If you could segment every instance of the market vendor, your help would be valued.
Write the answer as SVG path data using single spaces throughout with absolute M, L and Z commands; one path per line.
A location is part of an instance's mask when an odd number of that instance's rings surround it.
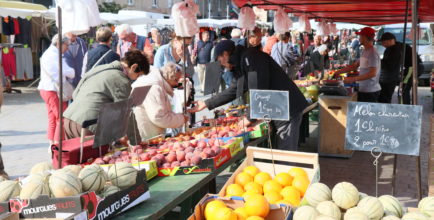
M 180 127 L 189 120 L 188 116 L 181 113 L 176 113 L 172 111 L 170 99 L 174 94 L 174 88 L 178 87 L 178 83 L 183 81 L 183 74 L 180 67 L 173 63 L 168 62 L 166 65 L 159 69 L 151 66 L 149 74 L 140 76 L 132 85 L 133 90 L 137 87 L 151 86 L 142 104 L 133 108 L 141 138 L 145 140 L 165 133 L 165 128 L 176 128 Z
M 289 108 L 290 121 L 272 121 L 272 125 L 276 130 L 277 148 L 285 150 L 297 150 L 298 146 L 299 132 L 302 116 L 302 112 L 308 105 L 306 99 L 294 83 L 274 60 L 267 54 L 261 51 L 260 47 L 262 32 L 257 28 L 248 35 L 248 43 L 253 47 L 247 48 L 236 46 L 231 40 L 224 40 L 217 44 L 215 50 L 216 56 L 221 65 L 234 72 L 234 78 L 229 88 L 207 100 L 195 102 L 196 106 L 189 110 L 195 113 L 206 108 L 210 110 L 230 102 L 246 93 L 251 89 L 272 90 L 289 91 Z M 250 126 L 254 121 L 245 117 L 239 122 L 240 126 Z
M 101 65 L 94 68 L 85 74 L 74 92 L 73 97 L 74 101 L 64 113 L 64 127 L 67 139 L 80 137 L 82 127 L 86 130 L 86 135 L 90 135 L 95 134 L 99 112 L 102 106 L 107 103 L 112 103 L 128 99 L 131 91 L 131 82 L 140 76 L 148 74 L 150 66 L 146 57 L 140 50 L 129 50 L 120 61 L 115 61 L 109 64 Z
M 381 89 L 379 82 L 381 66 L 381 62 L 380 57 L 377 51 L 374 47 L 375 30 L 369 27 L 366 27 L 355 33 L 360 36 L 360 42 L 364 47 L 360 59 L 354 63 L 342 69 L 335 72 L 335 74 L 340 74 L 359 70 L 359 76 L 347 77 L 344 79 L 344 83 L 351 84 L 356 82 L 359 84 L 358 95 L 358 102 L 377 102 Z

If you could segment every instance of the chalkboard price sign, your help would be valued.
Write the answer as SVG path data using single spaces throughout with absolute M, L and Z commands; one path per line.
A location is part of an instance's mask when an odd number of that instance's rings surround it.
M 386 104 L 359 102 L 348 102 L 346 129 L 345 148 L 350 150 L 369 151 L 375 147 L 380 148 L 382 152 L 388 153 L 419 156 L 422 110 L 422 106 L 391 104 Z
M 289 121 L 289 95 L 288 91 L 264 90 L 256 90 L 252 89 L 250 92 L 250 117 L 253 119 L 262 119 L 266 118 L 274 120 L 284 120 Z

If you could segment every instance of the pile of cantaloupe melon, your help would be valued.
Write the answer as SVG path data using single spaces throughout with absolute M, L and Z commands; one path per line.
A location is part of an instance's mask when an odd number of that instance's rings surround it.
M 395 197 L 388 195 L 384 195 L 377 198 L 361 193 L 353 184 L 346 182 L 342 182 L 335 185 L 332 190 L 326 185 L 322 183 L 313 183 L 308 189 L 305 194 L 304 200 L 299 208 L 297 208 L 294 214 L 293 220 L 400 220 L 429 220 L 434 219 L 434 197 L 427 197 L 420 201 L 418 207 L 418 211 L 405 213 L 405 209 Z
M 85 192 L 95 191 L 100 197 L 105 197 L 135 184 L 138 171 L 129 163 L 120 162 L 110 167 L 107 173 L 98 165 L 94 164 L 83 167 L 76 165 L 69 165 L 54 171 L 50 163 L 39 163 L 31 168 L 30 175 L 21 181 L 15 180 L 0 180 L 0 202 L 7 201 L 12 198 L 29 199 L 35 199 L 41 195 L 48 195 L 55 198 L 72 196 Z

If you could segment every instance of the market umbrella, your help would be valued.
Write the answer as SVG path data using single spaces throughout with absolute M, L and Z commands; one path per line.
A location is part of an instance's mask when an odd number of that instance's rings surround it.
M 8 16 L 15 17 L 20 17 L 25 18 L 23 17 L 33 16 L 38 17 L 46 13 L 48 9 L 44 6 L 39 4 L 27 3 L 23 2 L 11 1 L 0 1 L 0 15 L 4 16 L 4 17 Z

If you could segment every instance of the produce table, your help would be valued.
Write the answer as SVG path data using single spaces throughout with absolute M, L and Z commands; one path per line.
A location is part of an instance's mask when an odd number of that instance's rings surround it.
M 177 206 L 181 206 L 181 210 L 180 219 L 187 219 L 192 213 L 192 211 L 197 202 L 203 197 L 206 192 L 201 191 L 207 186 L 210 193 L 216 193 L 216 187 L 215 178 L 223 171 L 227 168 L 245 157 L 245 148 L 212 173 L 197 174 L 166 177 L 156 177 L 149 181 L 149 190 L 151 195 L 150 199 L 142 203 L 120 215 L 119 215 L 114 219 L 158 219 L 162 217 Z M 264 137 L 248 143 L 244 146 L 255 146 L 267 139 Z

